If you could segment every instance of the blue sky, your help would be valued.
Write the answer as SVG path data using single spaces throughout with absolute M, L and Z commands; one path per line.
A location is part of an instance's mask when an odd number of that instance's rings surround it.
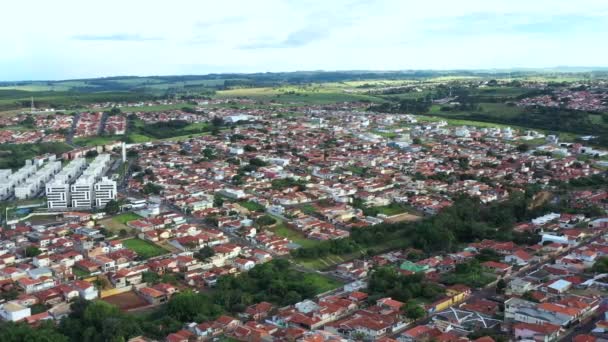
M 0 80 L 61 79 L 123 75 L 155 75 L 314 70 L 488 69 L 493 68 L 572 66 L 608 66 L 608 0 L 432 0 L 420 1 L 396 0 L 150 0 L 99 0 L 95 1 L 69 0 L 19 0 L 2 4 L 3 17 L 0 24 Z

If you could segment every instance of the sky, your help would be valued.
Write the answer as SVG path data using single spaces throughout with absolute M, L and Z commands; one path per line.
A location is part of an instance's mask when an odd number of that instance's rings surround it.
M 0 80 L 48 80 L 127 75 L 170 75 L 236 72 L 268 72 L 310 70 L 376 70 L 534 68 L 564 66 L 608 66 L 608 0 L 602 0 L 310 0 L 89 0 L 20 0 L 3 2 L 0 26 Z

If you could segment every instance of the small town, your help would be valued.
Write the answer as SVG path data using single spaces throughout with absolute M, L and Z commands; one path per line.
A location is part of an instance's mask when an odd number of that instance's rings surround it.
M 165 323 L 128 341 L 198 341 L 215 340 L 262 341 L 453 341 L 560 340 L 589 341 L 602 338 L 608 325 L 604 292 L 608 284 L 608 193 L 606 183 L 604 158 L 608 151 L 533 130 L 523 130 L 504 125 L 460 125 L 420 115 L 369 112 L 362 103 L 276 108 L 246 108 L 248 101 L 230 100 L 237 108 L 221 106 L 225 101 L 198 100 L 194 110 L 141 111 L 137 108 L 181 103 L 110 104 L 112 111 L 94 110 L 105 104 L 95 104 L 79 115 L 23 114 L 4 121 L 9 127 L 27 124 L 50 128 L 25 141 L 60 135 L 63 142 L 106 133 L 115 138 L 142 123 L 181 130 L 181 123 L 206 129 L 205 133 L 141 143 L 108 140 L 56 154 L 48 153 L 27 161 L 15 171 L 3 169 L 0 191 L 5 201 L 20 204 L 5 208 L 5 229 L 1 231 L 0 318 L 33 326 L 72 319 L 77 301 L 110 304 L 119 310 L 116 314 L 149 317 L 163 313 Z
M 365 0 L 173 1 L 146 0 L 38 1 L 5 1 L 0 26 L 0 206 L 0 342 L 608 342 L 608 44 L 608 1 L 602 0 L 435 0 L 425 1 Z

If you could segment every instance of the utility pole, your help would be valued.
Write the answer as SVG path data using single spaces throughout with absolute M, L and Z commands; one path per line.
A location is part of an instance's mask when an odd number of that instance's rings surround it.
M 33 114 L 35 112 L 34 99 L 32 95 L 31 100 L 31 114 Z

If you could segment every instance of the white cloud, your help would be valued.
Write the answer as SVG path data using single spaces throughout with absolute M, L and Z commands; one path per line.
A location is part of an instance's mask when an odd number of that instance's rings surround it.
M 0 57 L 0 79 L 48 79 L 101 76 L 223 72 L 246 72 L 324 69 L 329 70 L 361 69 L 478 68 L 571 65 L 602 66 L 608 47 L 603 42 L 608 34 L 608 3 L 604 0 L 463 0 L 459 1 L 345 0 L 259 0 L 202 1 L 183 0 L 170 3 L 157 0 L 106 1 L 88 2 L 72 0 L 40 1 L 24 0 L 3 5 L 3 12 L 7 14 L 0 23 L 0 43 L 4 47 Z

